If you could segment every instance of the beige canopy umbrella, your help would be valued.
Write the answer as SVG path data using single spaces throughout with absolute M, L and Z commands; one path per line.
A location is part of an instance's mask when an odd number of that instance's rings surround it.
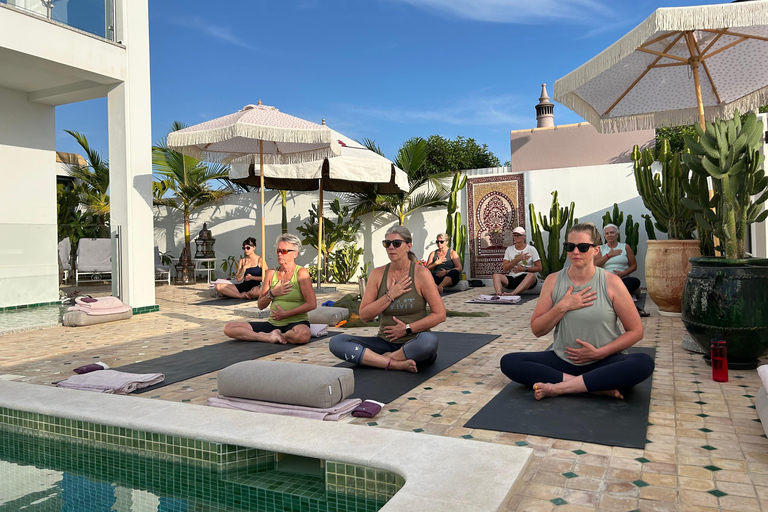
M 258 173 L 254 165 L 234 164 L 230 167 L 230 179 L 236 183 L 258 187 L 266 187 L 271 189 L 304 191 L 319 190 L 318 213 L 321 220 L 323 215 L 323 192 L 362 192 L 374 189 L 381 194 L 398 194 L 408 191 L 408 178 L 406 173 L 389 160 L 336 131 L 330 130 L 334 141 L 341 147 L 340 156 L 286 165 L 267 164 L 263 168 L 263 173 Z M 323 267 L 321 262 L 322 248 L 318 246 L 318 288 L 322 280 L 321 270 Z M 320 220 L 318 232 L 319 246 L 322 242 L 322 222 Z
M 758 0 L 738 3 L 659 9 L 634 29 L 591 60 L 555 82 L 553 98 L 583 117 L 601 132 L 619 132 L 699 123 L 733 115 L 734 108 L 744 113 L 768 102 L 768 1 Z
M 166 142 L 170 148 L 200 160 L 218 162 L 255 164 L 258 160 L 260 169 L 266 164 L 294 164 L 334 157 L 340 154 L 341 148 L 334 140 L 329 128 L 281 112 L 275 107 L 262 105 L 260 100 L 257 105 L 248 105 L 235 113 L 170 133 Z M 262 258 L 265 258 L 264 186 L 261 182 L 261 222 Z

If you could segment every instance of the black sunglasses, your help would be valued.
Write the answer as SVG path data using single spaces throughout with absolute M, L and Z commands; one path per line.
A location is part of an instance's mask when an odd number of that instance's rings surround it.
M 390 245 L 394 245 L 395 248 L 400 248 L 403 243 L 407 243 L 402 239 L 398 239 L 394 240 L 382 240 L 382 246 L 389 249 Z
M 446 240 L 436 240 L 437 245 L 438 244 L 442 244 L 446 242 Z
M 575 248 L 578 248 L 579 252 L 586 253 L 591 247 L 595 247 L 595 244 L 585 243 L 577 243 L 579 244 L 568 242 L 563 242 L 563 246 L 566 252 L 573 252 Z

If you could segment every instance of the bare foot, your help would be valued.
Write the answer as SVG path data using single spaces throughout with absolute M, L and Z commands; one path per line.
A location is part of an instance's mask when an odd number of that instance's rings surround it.
M 279 329 L 275 329 L 270 333 L 269 338 L 269 343 L 273 343 L 286 344 L 287 342 L 282 333 Z
M 617 390 L 619 389 L 614 389 L 612 390 L 595 391 L 590 393 L 593 394 L 607 396 L 619 399 L 624 399 L 623 395 Z
M 415 360 L 401 360 L 391 359 L 389 365 L 389 370 L 393 370 L 406 371 L 414 373 L 418 372 L 417 371 L 417 366 Z
M 561 393 L 557 391 L 555 385 L 550 383 L 536 383 L 533 387 L 536 400 L 540 400 L 547 397 L 554 397 L 560 395 Z
M 443 293 L 444 290 L 442 286 L 437 286 L 437 288 L 440 294 L 444 294 Z

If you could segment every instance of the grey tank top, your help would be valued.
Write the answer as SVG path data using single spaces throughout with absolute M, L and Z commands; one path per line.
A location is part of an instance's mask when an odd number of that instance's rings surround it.
M 562 270 L 558 275 L 552 294 L 553 305 L 557 303 L 564 297 L 570 286 L 574 286 L 573 292 L 579 292 L 589 285 L 593 291 L 597 291 L 597 295 L 593 305 L 576 310 L 568 311 L 558 323 L 555 328 L 553 349 L 560 358 L 567 362 L 581 366 L 592 363 L 573 363 L 565 356 L 565 347 L 578 348 L 582 347 L 574 340 L 579 339 L 589 343 L 598 348 L 606 345 L 613 341 L 621 335 L 618 319 L 607 293 L 606 274 L 604 269 L 596 267 L 596 271 L 592 279 L 583 285 L 575 286 L 568 276 L 567 269 Z
M 432 274 L 440 270 L 451 270 L 455 268 L 455 264 L 450 256 L 451 254 L 450 248 L 446 255 L 446 260 L 443 264 L 438 265 L 432 269 Z M 436 252 L 435 250 L 432 262 L 436 262 L 438 258 L 437 250 Z
M 411 290 L 397 298 L 381 314 L 378 336 L 387 341 L 386 335 L 384 331 L 384 327 L 395 325 L 394 317 L 406 324 L 414 322 L 423 318 L 427 315 L 426 310 L 427 303 L 425 299 L 417 293 L 416 288 L 414 275 L 416 262 L 410 262 L 409 275 L 412 280 Z M 388 272 L 391 264 L 387 264 L 385 268 L 381 283 L 378 290 L 377 298 L 380 298 L 387 293 L 387 288 Z M 392 342 L 392 343 L 403 344 L 416 336 L 416 334 L 406 335 Z

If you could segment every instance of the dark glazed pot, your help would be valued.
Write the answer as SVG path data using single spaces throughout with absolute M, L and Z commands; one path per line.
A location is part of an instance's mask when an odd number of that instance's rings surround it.
M 711 339 L 726 339 L 728 361 L 744 368 L 744 364 L 756 368 L 759 358 L 768 351 L 768 259 L 730 259 L 707 257 L 691 258 L 692 269 L 687 276 L 682 299 L 682 320 L 694 340 L 708 353 Z

